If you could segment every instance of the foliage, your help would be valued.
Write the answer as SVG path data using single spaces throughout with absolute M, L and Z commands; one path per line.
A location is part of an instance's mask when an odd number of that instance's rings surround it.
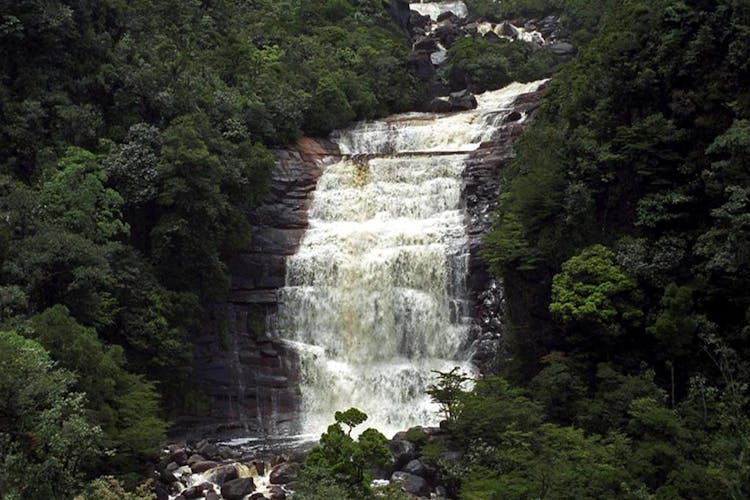
M 119 481 L 114 476 L 105 476 L 90 482 L 84 491 L 81 495 L 76 496 L 74 500 L 153 500 L 157 497 L 149 491 L 150 481 L 139 486 L 135 492 L 127 491 Z
M 141 376 L 130 373 L 125 368 L 126 362 L 122 348 L 118 346 L 105 346 L 99 340 L 95 330 L 78 324 L 65 307 L 58 305 L 32 318 L 22 332 L 39 342 L 64 369 L 76 374 L 76 382 L 73 386 L 74 390 L 88 395 L 86 405 L 92 418 L 103 430 L 103 444 L 117 453 L 107 466 L 120 472 L 134 469 L 144 460 L 153 455 L 165 440 L 167 424 L 160 417 L 159 396 L 153 383 L 147 381 Z
M 441 411 L 448 422 L 451 423 L 455 421 L 459 408 L 459 396 L 463 393 L 465 384 L 471 380 L 466 374 L 460 371 L 460 367 L 455 367 L 448 372 L 433 371 L 437 376 L 437 381 L 427 387 L 427 394 L 431 397 L 432 401 L 440 405 Z
M 103 168 L 94 154 L 83 149 L 71 147 L 67 149 L 58 164 L 58 169 L 41 182 L 38 201 L 41 222 L 61 227 L 96 243 L 101 243 L 127 235 L 129 228 L 122 220 L 120 210 L 123 201 L 118 192 L 105 187 L 106 175 Z
M 744 4 L 728 0 L 710 3 L 632 0 L 627 2 L 588 2 L 602 26 L 573 62 L 558 69 L 533 121 L 516 144 L 517 155 L 506 173 L 494 230 L 488 237 L 485 255 L 494 272 L 504 278 L 510 316 L 508 377 L 526 387 L 536 403 L 542 403 L 542 422 L 582 427 L 588 438 L 613 439 L 626 436 L 617 474 L 627 487 L 616 495 L 654 496 L 658 498 L 742 498 L 747 496 L 748 403 L 746 393 L 750 301 L 747 268 L 748 163 L 750 159 L 748 79 L 748 48 L 737 41 L 748 39 L 750 13 Z M 529 477 L 497 485 L 505 469 L 490 460 L 464 478 L 467 494 L 541 495 L 529 487 Z M 505 15 L 537 16 L 546 8 L 564 15 L 578 2 L 503 2 L 493 8 Z M 473 2 L 492 10 L 493 2 Z
M 595 324 L 603 327 L 604 333 L 619 334 L 619 324 L 636 321 L 642 313 L 634 306 L 634 293 L 638 284 L 625 273 L 614 261 L 614 252 L 601 245 L 596 245 L 584 249 L 579 255 L 568 260 L 562 267 L 562 271 L 553 278 L 552 287 L 552 301 L 550 305 L 550 312 L 561 319 L 564 324 Z
M 606 440 L 596 436 L 587 437 L 580 429 L 543 424 L 536 435 L 524 438 L 515 444 L 516 449 L 503 447 L 493 450 L 504 465 L 493 470 L 479 465 L 473 467 L 461 489 L 461 498 L 472 499 L 503 498 L 546 498 L 559 499 L 638 498 L 636 487 L 625 466 L 627 443 L 622 437 L 616 436 Z
M 494 40 L 468 37 L 459 39 L 448 51 L 445 75 L 451 87 L 457 90 L 467 88 L 478 93 L 503 87 L 513 81 L 529 82 L 550 76 L 557 62 L 554 56 L 547 50 L 542 50 L 531 43 L 518 40 L 512 42 L 504 39 Z
M 303 499 L 327 498 L 324 495 L 342 495 L 335 498 L 368 498 L 372 493 L 370 486 L 371 480 L 370 469 L 374 467 L 385 467 L 390 465 L 391 457 L 386 438 L 376 430 L 371 428 L 362 432 L 356 440 L 350 436 L 352 428 L 367 420 L 367 415 L 355 408 L 351 408 L 343 412 L 336 412 L 335 421 L 321 437 L 319 446 L 310 452 L 300 473 L 300 484 L 296 495 Z M 348 433 L 342 429 L 342 424 L 349 426 Z
M 70 372 L 56 368 L 41 345 L 14 332 L 0 332 L 0 455 L 2 462 L 0 469 L 0 495 L 4 498 L 66 498 L 77 490 L 88 460 L 94 459 L 101 453 L 100 430 L 87 417 L 84 407 L 85 395 L 71 390 L 76 379 Z
M 204 327 L 205 306 L 225 297 L 229 284 L 227 261 L 248 245 L 246 208 L 260 202 L 267 195 L 275 148 L 291 144 L 303 133 L 324 135 L 354 119 L 371 118 L 410 108 L 423 97 L 421 85 L 407 70 L 408 39 L 389 17 L 388 6 L 379 0 L 308 0 L 235 2 L 223 0 L 177 2 L 170 0 L 75 2 L 60 0 L 25 0 L 21 2 L 0 1 L 0 259 L 0 325 L 39 341 L 57 364 L 76 375 L 65 383 L 70 391 L 85 392 L 86 421 L 101 426 L 108 455 L 86 461 L 87 479 L 107 474 L 139 473 L 165 435 L 167 417 L 190 411 L 206 411 L 207 405 L 190 389 L 191 333 Z M 52 498 L 71 497 L 73 482 L 60 479 L 64 494 L 41 495 Z M 106 484 L 99 482 L 90 491 L 101 491 Z

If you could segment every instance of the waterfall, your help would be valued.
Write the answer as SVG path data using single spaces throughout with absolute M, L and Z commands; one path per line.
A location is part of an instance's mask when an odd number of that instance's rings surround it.
M 478 96 L 477 110 L 445 115 L 410 113 L 356 125 L 331 135 L 342 153 L 342 160 L 327 167 L 318 183 L 310 209 L 310 224 L 297 253 L 287 259 L 286 285 L 281 291 L 274 335 L 295 349 L 300 359 L 303 432 L 319 435 L 332 421 L 334 412 L 354 406 L 370 415 L 367 424 L 390 436 L 413 425 L 434 425 L 440 417 L 424 390 L 434 379 L 433 370 L 447 371 L 456 366 L 472 372 L 469 331 L 471 321 L 465 297 L 468 253 L 465 215 L 462 204 L 462 176 L 468 156 L 500 131 L 518 96 L 537 90 L 542 82 L 517 84 Z
M 457 1 L 430 2 L 426 3 L 422 1 L 418 3 L 414 2 L 410 4 L 410 9 L 416 11 L 420 14 L 429 16 L 434 21 L 436 21 L 439 15 L 445 12 L 452 12 L 457 16 L 463 18 L 468 17 L 468 10 L 466 4 L 460 0 Z

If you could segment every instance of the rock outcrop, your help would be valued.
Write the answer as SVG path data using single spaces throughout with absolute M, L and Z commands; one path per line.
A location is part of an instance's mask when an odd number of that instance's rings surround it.
M 275 151 L 277 162 L 271 176 L 269 197 L 260 205 L 246 211 L 251 227 L 251 242 L 247 250 L 234 258 L 230 265 L 232 280 L 231 292 L 227 302 L 211 307 L 212 321 L 194 339 L 194 380 L 199 407 L 204 410 L 195 415 L 180 417 L 175 432 L 184 436 L 232 437 L 252 433 L 281 433 L 293 430 L 298 408 L 295 361 L 293 353 L 267 336 L 266 319 L 276 310 L 277 290 L 285 284 L 285 258 L 295 252 L 308 224 L 307 213 L 311 197 L 323 167 L 330 157 L 339 154 L 334 144 L 325 141 L 302 138 L 294 148 Z
M 467 282 L 474 323 L 472 335 L 475 351 L 474 361 L 483 373 L 497 370 L 498 350 L 502 348 L 502 341 L 505 325 L 504 319 L 505 303 L 502 284 L 490 275 L 487 264 L 481 254 L 484 236 L 491 230 L 493 213 L 497 205 L 502 187 L 500 183 L 501 172 L 513 158 L 513 143 L 523 130 L 526 123 L 536 108 L 545 86 L 537 91 L 521 96 L 504 118 L 506 126 L 500 129 L 500 135 L 493 140 L 482 144 L 480 148 L 471 155 L 464 172 L 464 193 L 467 216 L 467 231 L 469 236 L 470 254 Z

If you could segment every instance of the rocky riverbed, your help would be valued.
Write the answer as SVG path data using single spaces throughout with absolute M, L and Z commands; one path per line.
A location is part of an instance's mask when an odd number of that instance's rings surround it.
M 309 451 L 317 444 L 306 435 L 272 441 L 247 439 L 222 442 L 202 441 L 171 444 L 164 449 L 153 471 L 155 490 L 158 500 L 283 500 L 293 497 L 299 472 Z M 460 466 L 461 454 L 450 450 L 447 433 L 439 427 L 415 427 L 397 434 L 388 442 L 391 453 L 391 467 L 373 471 L 373 486 L 377 488 L 393 484 L 412 497 L 438 500 L 450 498 L 444 481 L 446 468 Z M 439 444 L 444 451 L 437 456 L 423 457 L 420 452 L 427 444 Z

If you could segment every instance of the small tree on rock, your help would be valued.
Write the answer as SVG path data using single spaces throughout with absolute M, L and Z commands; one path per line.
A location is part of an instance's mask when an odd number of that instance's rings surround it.
M 455 367 L 448 372 L 432 371 L 438 375 L 437 382 L 428 386 L 427 393 L 435 403 L 440 405 L 441 411 L 450 424 L 455 421 L 458 416 L 458 410 L 460 397 L 464 392 L 464 386 L 471 378 L 461 371 L 459 367 Z

